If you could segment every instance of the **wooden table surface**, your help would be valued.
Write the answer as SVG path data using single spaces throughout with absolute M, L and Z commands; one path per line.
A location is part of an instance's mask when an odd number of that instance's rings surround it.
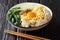
M 3 31 L 6 29 L 8 29 L 19 32 L 23 32 L 24 33 L 33 35 L 47 38 L 54 40 L 59 40 L 60 38 L 60 0 L 0 0 L 0 40 L 30 40 L 28 39 L 22 38 L 20 37 L 7 34 L 6 35 Z M 43 4 L 49 7 L 49 9 L 50 7 L 53 12 L 53 17 L 51 21 L 48 25 L 41 29 L 34 31 L 23 31 L 19 29 L 15 28 L 10 25 L 6 19 L 6 14 L 9 9 L 10 8 L 14 5 L 19 4 L 17 3 L 22 3 L 23 2 L 34 2 Z

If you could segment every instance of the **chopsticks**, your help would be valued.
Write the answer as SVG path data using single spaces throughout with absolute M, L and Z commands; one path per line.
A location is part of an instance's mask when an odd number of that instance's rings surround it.
M 50 40 L 50 39 L 39 37 L 27 34 L 22 33 L 20 32 L 16 32 L 9 30 L 4 30 L 4 32 L 10 34 L 22 37 L 27 38 L 34 40 Z

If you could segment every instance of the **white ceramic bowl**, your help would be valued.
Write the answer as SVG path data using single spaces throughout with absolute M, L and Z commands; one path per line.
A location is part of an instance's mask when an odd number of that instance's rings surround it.
M 50 20 L 48 20 L 50 21 L 45 24 L 38 27 L 30 28 L 24 28 L 18 27 L 14 25 L 8 20 L 8 15 L 7 18 L 8 22 L 12 25 L 12 27 L 18 28 L 18 29 L 27 31 L 31 31 L 43 28 L 44 27 L 49 23 L 52 18 L 52 13 L 51 9 L 44 5 L 46 9 L 50 12 L 51 16 Z M 16 5 L 9 9 L 15 8 L 13 7 L 18 7 L 23 6 L 21 7 L 23 10 L 27 8 L 31 8 L 33 6 L 38 6 L 43 4 L 36 3 L 26 2 L 25 3 L 21 3 Z M 9 11 L 8 10 L 8 12 L 9 12 Z M 8 13 L 7 12 L 7 14 L 8 14 Z

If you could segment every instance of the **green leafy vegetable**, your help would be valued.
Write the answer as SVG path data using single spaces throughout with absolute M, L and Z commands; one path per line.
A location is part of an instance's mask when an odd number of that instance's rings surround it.
M 19 13 L 21 10 L 21 8 L 20 7 L 16 7 L 14 8 L 13 8 L 10 10 L 8 15 L 9 21 L 11 21 L 14 25 L 19 26 L 21 24 L 21 20 L 19 14 Z

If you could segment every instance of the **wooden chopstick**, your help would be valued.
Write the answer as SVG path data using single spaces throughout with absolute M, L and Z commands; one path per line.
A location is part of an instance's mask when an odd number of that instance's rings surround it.
M 9 30 L 4 30 L 4 32 L 10 34 L 22 37 L 27 38 L 34 40 L 50 40 L 50 39 L 39 37 L 27 34 L 22 33 L 20 32 L 16 32 Z

